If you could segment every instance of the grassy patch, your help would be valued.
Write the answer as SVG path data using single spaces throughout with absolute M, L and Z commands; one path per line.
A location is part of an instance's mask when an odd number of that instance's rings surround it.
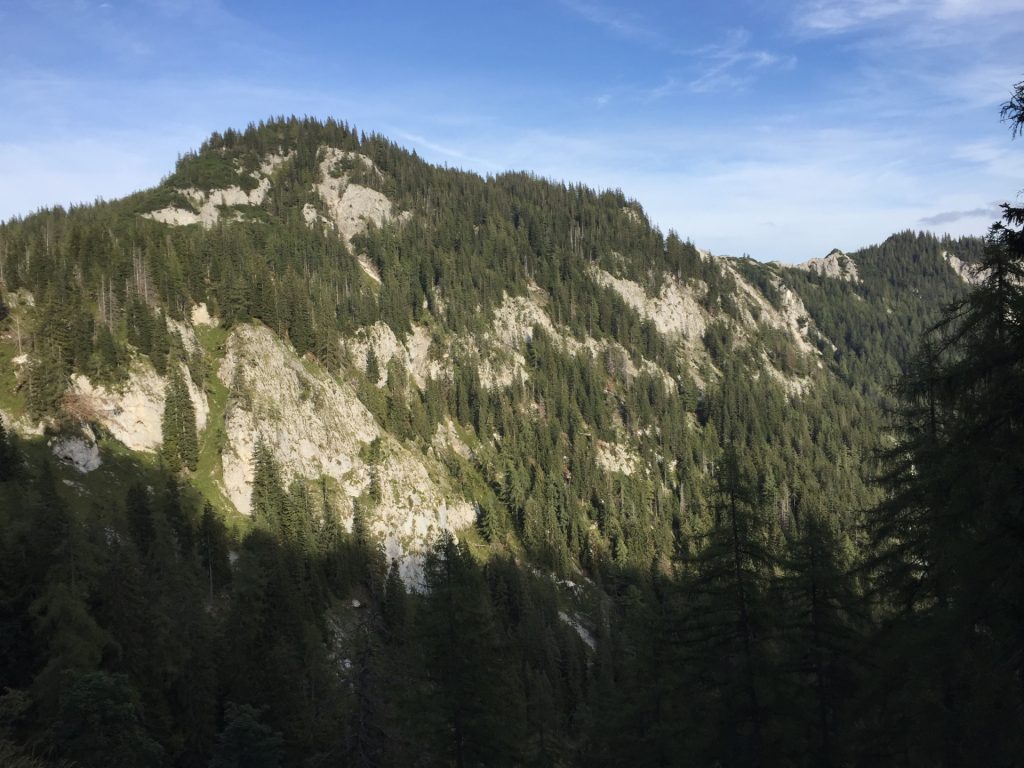
M 223 357 L 228 331 L 219 327 L 198 327 L 196 331 L 196 336 L 207 360 L 207 374 L 203 384 L 209 406 L 209 412 L 205 428 L 200 436 L 200 449 L 196 472 L 192 475 L 192 484 L 205 500 L 210 502 L 228 520 L 241 517 L 224 493 L 222 482 L 223 473 L 221 455 L 226 439 L 224 428 L 224 417 L 230 392 L 217 375 L 219 364 Z
M 12 340 L 0 340 L 0 408 L 16 419 L 22 416 L 25 412 L 25 399 L 24 394 L 16 391 L 16 370 L 12 359 L 17 355 L 17 343 Z
M 51 437 L 24 437 L 19 440 L 19 447 L 30 467 L 37 468 L 48 462 L 52 468 L 58 492 L 74 513 L 117 523 L 122 517 L 125 496 L 130 485 L 139 484 L 159 491 L 164 484 L 156 455 L 133 452 L 112 438 L 102 437 L 99 442 L 102 464 L 91 473 L 81 473 L 71 465 L 54 458 L 48 444 Z

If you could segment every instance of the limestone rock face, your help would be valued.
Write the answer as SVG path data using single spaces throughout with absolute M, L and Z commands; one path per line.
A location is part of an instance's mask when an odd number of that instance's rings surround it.
M 176 190 L 189 200 L 193 207 L 199 211 L 172 206 L 142 214 L 143 217 L 174 226 L 181 226 L 199 224 L 206 228 L 214 226 L 220 220 L 222 207 L 239 206 L 262 206 L 270 187 L 270 177 L 276 168 L 292 156 L 271 154 L 265 157 L 259 170 L 254 171 L 250 174 L 257 183 L 255 188 L 247 191 L 238 186 L 234 186 L 206 191 L 191 187 Z
M 219 321 L 211 316 L 204 301 L 193 307 L 191 311 L 191 320 L 193 328 L 201 326 L 212 327 L 219 325 Z
M 632 475 L 642 466 L 642 461 L 638 455 L 628 447 L 618 443 L 608 443 L 598 440 L 596 458 L 597 464 L 607 472 L 619 472 L 628 476 Z
M 487 388 L 498 388 L 529 379 L 529 372 L 523 352 L 524 345 L 532 340 L 535 328 L 540 328 L 560 350 L 570 355 L 585 356 L 601 359 L 627 376 L 634 376 L 638 371 L 628 352 L 617 342 L 605 339 L 600 340 L 588 335 L 577 337 L 567 328 L 554 322 L 546 310 L 550 297 L 536 285 L 531 285 L 527 296 L 504 296 L 502 303 L 493 310 L 490 327 L 480 334 L 459 336 L 453 339 L 444 358 L 446 360 L 454 354 L 467 354 L 478 357 L 480 384 Z M 650 361 L 642 359 L 639 367 L 653 375 L 662 376 L 671 389 L 676 385 L 665 371 Z M 429 364 L 432 377 L 444 376 L 451 371 L 431 358 Z M 424 347 L 424 357 L 429 348 Z
M 666 334 L 680 334 L 688 340 L 699 340 L 704 333 L 706 326 L 705 314 L 699 304 L 693 290 L 673 280 L 666 280 L 658 296 L 649 296 L 641 285 L 626 279 L 618 278 L 603 270 L 596 269 L 591 272 L 593 277 L 598 284 L 612 289 L 621 296 L 623 300 L 643 317 L 651 320 L 660 332 Z
M 98 469 L 102 463 L 98 447 L 90 429 L 82 436 L 55 438 L 49 441 L 49 447 L 56 458 L 70 465 L 79 472 L 85 474 Z
M 658 295 L 651 295 L 643 285 L 596 267 L 590 270 L 590 276 L 595 282 L 614 291 L 643 318 L 651 321 L 659 332 L 679 342 L 681 351 L 685 351 L 691 375 L 698 385 L 702 385 L 703 368 L 712 366 L 703 342 L 705 332 L 714 319 L 700 302 L 708 286 L 698 281 L 682 283 L 670 275 L 663 275 Z M 776 275 L 772 280 L 779 299 L 775 305 L 755 286 L 749 282 L 729 259 L 716 259 L 709 255 L 708 259 L 715 261 L 722 273 L 732 279 L 736 286 L 737 320 L 731 323 L 737 338 L 745 344 L 756 338 L 756 330 L 761 325 L 784 332 L 801 354 L 818 357 L 818 350 L 811 340 L 809 313 L 799 296 Z M 785 376 L 773 368 L 767 372 L 781 382 L 790 393 L 801 394 L 809 385 L 809 381 Z M 847 268 L 856 276 L 856 266 L 850 261 Z M 764 357 L 765 365 L 771 369 L 771 363 Z
M 332 147 L 323 147 L 321 151 L 320 171 L 321 179 L 315 187 L 326 208 L 329 222 L 334 225 L 341 236 L 350 244 L 353 237 L 366 230 L 367 221 L 379 226 L 394 216 L 394 208 L 390 200 L 383 194 L 367 187 L 350 182 L 348 173 L 336 173 L 335 168 L 341 163 L 349 162 L 362 164 L 367 170 L 379 176 L 380 172 L 369 158 L 357 153 L 349 152 Z M 307 222 L 313 218 L 306 214 Z
M 833 249 L 829 254 L 822 258 L 814 258 L 800 264 L 794 265 L 798 269 L 814 272 L 823 276 L 858 283 L 860 280 L 856 263 L 839 249 Z
M 166 380 L 157 374 L 148 360 L 136 360 L 132 365 L 128 378 L 119 388 L 110 389 L 103 385 L 92 383 L 86 376 L 79 374 L 73 375 L 70 392 L 78 401 L 78 408 L 92 416 L 118 440 L 131 450 L 156 452 L 162 441 L 161 423 L 164 407 Z M 187 368 L 182 364 L 181 371 L 196 413 L 197 431 L 203 432 L 210 412 L 206 396 L 192 381 Z
M 407 370 L 416 386 L 422 389 L 428 377 L 435 379 L 448 379 L 451 373 L 443 362 L 431 357 L 431 337 L 428 328 L 416 324 L 402 342 L 385 323 L 379 321 L 372 325 L 359 330 L 346 344 L 352 365 L 365 372 L 368 353 L 372 349 L 377 359 L 380 373 L 377 385 L 382 387 L 387 381 L 387 367 L 396 358 Z
M 224 482 L 227 496 L 242 514 L 250 514 L 253 451 L 261 435 L 288 475 L 313 478 L 325 475 L 339 481 L 352 496 L 360 492 L 363 484 L 356 471 L 361 447 L 381 434 L 372 416 L 349 387 L 335 381 L 324 372 L 302 362 L 289 347 L 267 328 L 260 325 L 237 326 L 228 337 L 225 356 L 218 371 L 219 379 L 233 391 L 225 415 L 226 447 L 222 454 Z
M 965 284 L 972 285 L 977 285 L 982 282 L 984 275 L 981 270 L 968 262 L 962 260 L 954 254 L 943 251 L 942 256 L 950 267 Z
M 398 212 L 390 199 L 383 194 L 371 188 L 351 182 L 349 172 L 338 172 L 339 165 L 357 164 L 380 179 L 383 175 L 370 158 L 361 154 L 324 146 L 320 151 L 320 180 L 313 186 L 326 209 L 326 218 L 320 216 L 314 207 L 308 204 L 303 209 L 303 215 L 307 225 L 313 226 L 320 222 L 332 226 L 351 248 L 353 237 L 366 231 L 369 222 L 379 227 L 389 220 L 404 220 L 409 214 Z M 379 283 L 380 278 L 375 267 L 361 254 L 356 254 L 362 268 L 370 278 Z
M 324 476 L 336 482 L 342 493 L 342 513 L 351 516 L 353 499 L 375 488 L 375 501 L 370 512 L 371 527 L 382 537 L 388 558 L 399 559 L 401 573 L 409 584 L 418 584 L 422 555 L 443 529 L 455 532 L 473 523 L 476 511 L 466 501 L 446 488 L 444 468 L 385 434 L 348 384 L 335 380 L 317 364 L 299 359 L 291 348 L 263 325 L 245 325 L 232 329 L 217 376 L 233 391 L 225 415 L 225 446 L 221 456 L 225 490 L 233 505 L 244 514 L 251 514 L 252 457 L 261 436 L 280 464 L 285 482 L 295 478 L 315 480 Z M 368 458 L 367 445 L 379 438 L 373 458 Z
M 801 352 L 805 354 L 817 354 L 817 350 L 812 344 L 809 337 L 809 314 L 800 297 L 779 279 L 775 277 L 774 286 L 781 300 L 779 307 L 774 306 L 755 286 L 750 283 L 730 264 L 724 262 L 723 267 L 736 281 L 739 295 L 745 301 L 739 302 L 745 328 L 754 328 L 759 323 L 763 323 L 774 329 L 787 333 Z M 756 316 L 751 310 L 756 310 Z

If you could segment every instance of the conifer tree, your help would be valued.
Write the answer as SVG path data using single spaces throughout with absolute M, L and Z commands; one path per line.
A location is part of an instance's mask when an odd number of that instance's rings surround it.
M 1024 209 L 1006 204 L 1002 221 L 992 226 L 978 268 L 979 284 L 963 299 L 953 304 L 927 334 L 901 386 L 900 441 L 889 454 L 888 499 L 872 513 L 872 568 L 885 611 L 883 668 L 890 680 L 875 683 L 880 688 L 897 679 L 901 689 L 899 730 L 885 732 L 889 742 L 917 751 L 919 761 L 952 766 L 970 761 L 988 764 L 1009 763 L 1024 749 L 1024 686 L 1024 633 L 1019 608 L 1024 602 L 1024 583 L 1019 566 L 1024 540 L 1024 322 Z M 1024 123 L 1021 96 L 1024 84 L 1019 84 L 1003 112 L 1016 134 Z M 1014 711 L 1009 723 L 1000 712 Z
M 83 768 L 127 768 L 132 765 L 141 768 L 158 768 L 163 765 L 166 757 L 161 747 L 151 737 L 143 726 L 138 695 L 126 677 L 109 675 L 104 672 L 97 671 L 67 679 L 67 688 L 62 697 L 61 706 L 56 728 L 56 748 L 60 756 Z
M 17 454 L 13 440 L 10 439 L 4 426 L 2 417 L 0 420 L 0 483 L 13 477 L 16 471 L 17 465 Z
M 207 577 L 209 592 L 209 599 L 213 599 L 215 592 L 227 584 L 230 580 L 229 550 L 226 528 L 208 501 L 204 506 L 197 537 L 197 547 L 201 566 Z
M 786 673 L 783 685 L 787 714 L 806 746 L 802 747 L 815 755 L 815 764 L 825 767 L 846 764 L 849 753 L 845 728 L 852 711 L 847 705 L 853 699 L 858 681 L 855 663 L 862 630 L 866 623 L 859 610 L 861 602 L 854 589 L 848 559 L 844 554 L 835 519 L 830 519 L 819 510 L 809 510 L 801 515 L 800 530 L 780 564 L 785 569 L 780 584 L 785 601 L 785 614 L 777 620 L 784 650 Z
M 285 497 L 278 463 L 262 435 L 258 438 L 253 455 L 253 478 L 251 504 L 253 518 L 268 530 L 274 533 L 280 533 L 285 509 Z
M 190 395 L 179 365 L 175 362 L 171 364 L 170 376 L 166 389 L 164 410 L 162 420 L 162 453 L 169 470 L 173 473 L 185 467 L 194 471 L 198 461 L 198 442 L 195 412 Z
M 29 362 L 27 382 L 27 404 L 30 415 L 36 419 L 56 414 L 67 386 L 67 377 L 61 359 L 60 348 L 55 344 L 44 339 L 37 347 Z
M 716 521 L 698 558 L 693 576 L 682 585 L 688 597 L 680 631 L 682 663 L 689 673 L 705 677 L 705 695 L 701 701 L 707 716 L 700 736 L 709 757 L 720 754 L 731 763 L 761 765 L 769 754 L 773 737 L 768 722 L 773 709 L 768 695 L 774 691 L 775 664 L 767 639 L 772 617 L 769 581 L 776 560 L 768 545 L 769 536 L 762 510 L 758 508 L 749 460 L 730 446 L 720 469 Z
M 522 714 L 510 684 L 509 670 L 505 667 L 495 629 L 494 618 L 483 579 L 465 546 L 456 544 L 450 534 L 444 534 L 426 560 L 425 576 L 429 593 L 420 636 L 425 645 L 431 677 L 439 687 L 439 708 L 448 737 L 442 745 L 444 760 L 462 766 L 477 764 L 511 765 L 516 763 Z
M 248 705 L 236 705 L 228 702 L 225 714 L 225 727 L 218 737 L 216 750 L 210 764 L 210 768 L 280 768 L 283 756 L 283 736 L 262 721 L 263 712 Z

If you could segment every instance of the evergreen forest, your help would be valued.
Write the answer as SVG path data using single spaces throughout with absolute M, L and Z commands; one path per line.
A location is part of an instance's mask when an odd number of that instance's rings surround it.
M 706 254 L 676 232 L 661 233 L 628 196 L 511 172 L 489 177 L 431 165 L 385 138 L 340 121 L 280 117 L 213 135 L 156 187 L 119 200 L 45 210 L 0 224 L 0 765 L 15 768 L 324 768 L 332 766 L 945 766 L 1024 766 L 1024 208 L 1008 203 L 985 239 L 908 231 L 834 258 L 843 273 Z M 1024 129 L 1024 82 L 1001 112 L 1015 139 Z M 140 424 L 153 435 L 145 445 L 124 440 Z

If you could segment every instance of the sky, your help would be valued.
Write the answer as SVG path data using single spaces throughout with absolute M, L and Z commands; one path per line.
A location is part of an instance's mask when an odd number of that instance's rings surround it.
M 155 184 L 172 171 L 177 156 L 197 147 L 211 133 L 277 115 L 332 116 L 386 136 L 433 162 L 486 174 L 523 169 L 559 181 L 620 190 L 642 205 L 653 223 L 717 254 L 792 262 L 876 243 L 895 231 L 927 229 L 940 234 L 984 234 L 1004 200 L 1018 200 L 1024 183 L 1024 139 L 1013 141 L 998 109 L 1024 77 L 1024 0 L 704 0 L 526 0 L 498 4 L 481 0 L 282 2 L 210 0 L 0 0 L 0 221 L 47 206 L 112 199 Z

